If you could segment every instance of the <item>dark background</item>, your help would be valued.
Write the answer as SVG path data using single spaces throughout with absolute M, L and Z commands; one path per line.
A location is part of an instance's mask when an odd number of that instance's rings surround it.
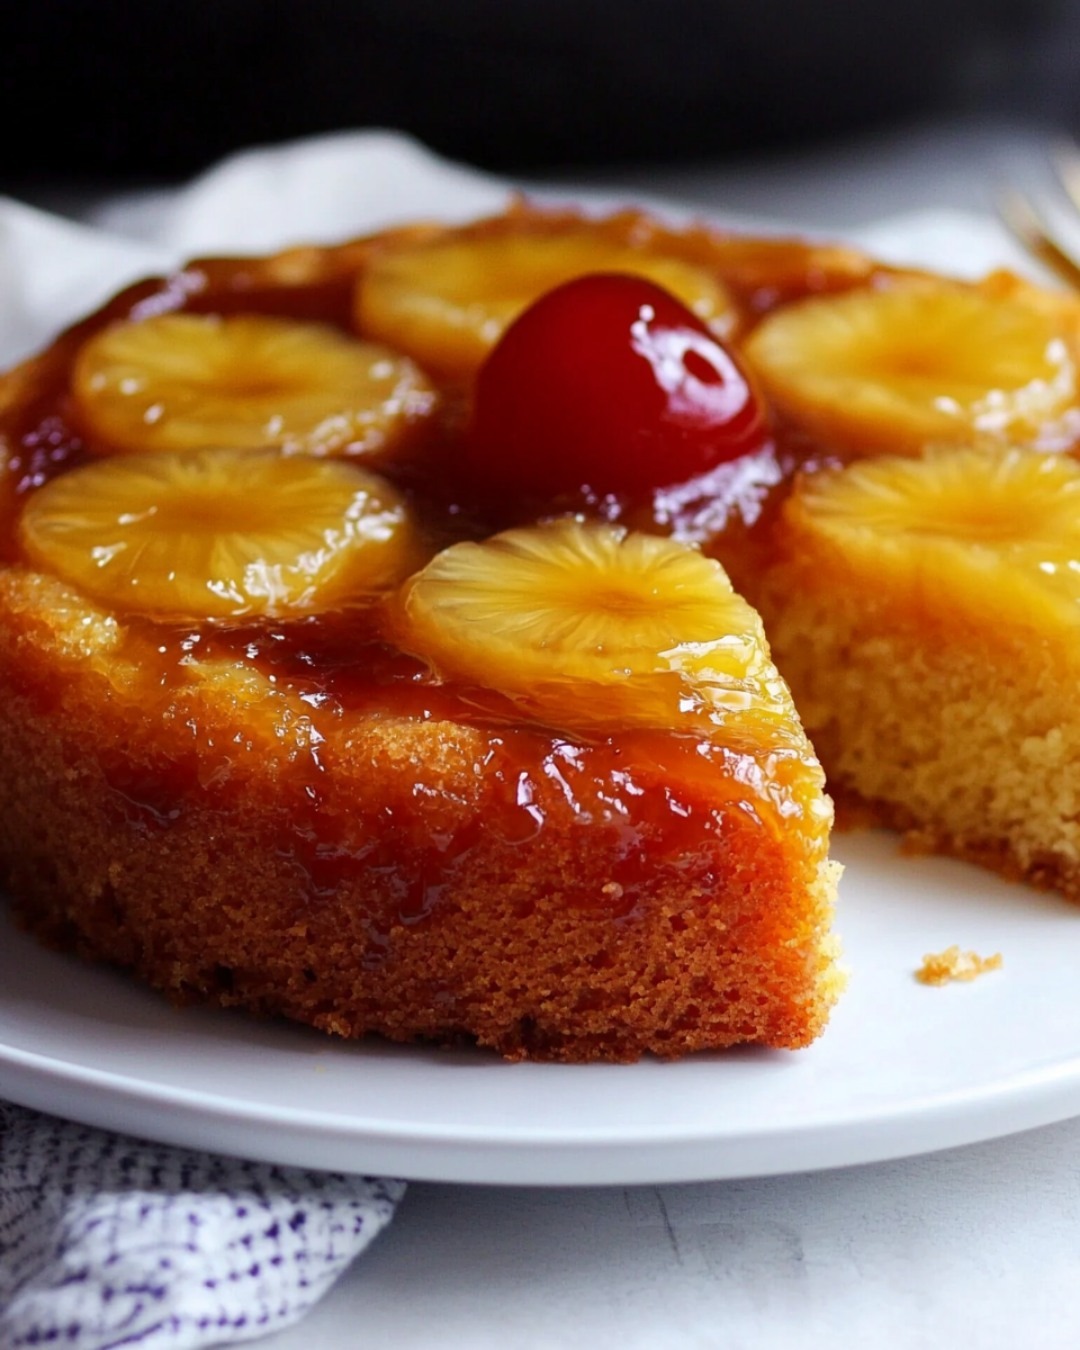
M 728 157 L 940 112 L 1014 114 L 1080 127 L 1080 0 L 441 0 L 245 0 L 15 4 L 0 0 L 1 187 L 59 177 L 114 183 L 156 182 L 189 175 L 238 147 L 342 128 L 385 125 L 412 132 L 445 154 L 504 170 Z

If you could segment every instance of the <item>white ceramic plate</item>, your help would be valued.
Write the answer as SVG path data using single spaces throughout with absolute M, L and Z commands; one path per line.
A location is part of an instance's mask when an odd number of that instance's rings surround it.
M 886 1159 L 994 1137 L 1080 1113 L 1080 911 L 1058 899 L 998 881 L 960 863 L 898 856 L 891 837 L 868 834 L 842 837 L 837 852 L 848 863 L 838 919 L 852 973 L 849 989 L 820 1043 L 800 1053 L 746 1051 L 627 1066 L 508 1065 L 487 1054 L 335 1043 L 307 1030 L 197 1009 L 175 1010 L 121 976 L 41 950 L 7 926 L 0 932 L 0 1096 L 76 1119 L 168 1141 L 281 1162 L 448 1181 L 561 1184 L 670 1182 L 786 1172 Z M 1004 955 L 1004 968 L 967 985 L 927 988 L 912 977 L 924 953 L 954 944 Z
M 836 853 L 848 863 L 838 922 L 852 970 L 851 984 L 820 1044 L 796 1054 L 749 1051 L 632 1066 L 507 1065 L 488 1055 L 336 1043 L 302 1029 L 198 1010 L 176 1011 L 122 976 L 45 952 L 11 929 L 0 905 L 0 1096 L 84 1121 L 169 1141 L 276 1161 L 452 1181 L 589 1184 L 677 1181 L 784 1172 L 878 1160 L 988 1138 L 1080 1114 L 1080 909 L 941 860 L 898 858 L 891 838 L 868 835 L 840 839 Z M 342 234 L 387 222 L 376 215 L 392 200 L 406 215 L 455 210 L 462 217 L 499 206 L 503 187 L 438 165 L 409 143 L 364 136 L 246 155 L 169 202 L 168 250 L 187 256 L 213 246 L 255 251 L 276 241 L 244 233 L 264 219 L 285 237 L 310 233 L 313 221 Z M 0 275 L 11 292 L 14 337 L 45 333 L 85 307 L 88 283 L 110 288 L 133 268 L 132 243 L 84 233 L 1 203 L 0 216 L 18 247 L 0 251 Z M 1014 259 L 992 221 L 936 214 L 862 232 L 862 242 L 886 256 L 971 272 Z M 912 978 L 924 953 L 954 944 L 1004 955 L 1004 969 L 970 985 L 928 989 Z M 342 182 L 363 185 L 363 203 L 342 195 Z M 130 210 L 110 223 L 132 225 Z

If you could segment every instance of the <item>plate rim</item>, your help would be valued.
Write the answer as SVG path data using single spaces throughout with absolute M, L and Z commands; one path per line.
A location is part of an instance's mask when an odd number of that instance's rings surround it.
M 812 1122 L 785 1123 L 718 1135 L 713 1128 L 657 1131 L 635 1138 L 597 1130 L 574 1137 L 517 1131 L 512 1139 L 492 1132 L 490 1127 L 455 1126 L 454 1131 L 420 1125 L 380 1124 L 351 1115 L 278 1108 L 145 1082 L 129 1076 L 63 1061 L 0 1042 L 0 1082 L 9 1101 L 99 1128 L 139 1135 L 163 1144 L 207 1150 L 285 1166 L 403 1176 L 409 1180 L 503 1186 L 570 1186 L 671 1184 L 782 1175 L 883 1162 L 1001 1138 L 1080 1115 L 1080 1052 L 971 1088 L 913 1096 L 901 1108 L 885 1107 Z

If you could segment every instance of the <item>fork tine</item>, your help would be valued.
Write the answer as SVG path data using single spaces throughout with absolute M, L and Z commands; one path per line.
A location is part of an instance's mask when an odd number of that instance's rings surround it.
M 1024 249 L 1073 289 L 1080 289 L 1080 264 L 1055 240 L 1042 215 L 1023 194 L 1013 188 L 1000 195 L 997 202 L 998 215 L 1007 229 Z M 1076 165 L 1078 184 L 1077 192 L 1080 197 L 1080 157 Z
M 1050 148 L 1049 157 L 1060 186 L 1076 210 L 1080 211 L 1080 146 L 1070 138 L 1062 137 Z

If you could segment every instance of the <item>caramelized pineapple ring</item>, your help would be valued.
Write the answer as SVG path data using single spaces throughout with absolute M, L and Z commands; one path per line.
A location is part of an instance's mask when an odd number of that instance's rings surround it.
M 385 480 L 345 462 L 263 452 L 220 449 L 108 459 L 91 463 L 52 480 L 28 498 L 20 523 L 21 543 L 31 563 L 62 578 L 107 607 L 172 618 L 231 618 L 250 615 L 274 617 L 318 611 L 394 587 L 419 563 L 416 531 L 403 500 Z
M 884 457 L 860 461 L 845 469 L 812 474 L 802 481 L 785 507 L 785 527 L 796 539 L 811 534 L 880 579 L 881 592 L 901 591 L 918 611 L 920 594 L 931 589 L 937 597 L 953 596 L 965 613 L 974 613 L 995 624 L 1008 617 L 1021 623 L 1074 631 L 1080 596 L 1080 464 L 1068 456 L 1011 449 L 933 447 L 921 458 Z
M 737 739 L 739 725 L 768 735 L 792 716 L 790 697 L 771 664 L 758 615 L 734 592 L 721 566 L 675 540 L 565 519 L 550 525 L 510 530 L 483 542 L 450 546 L 407 583 L 394 602 L 394 622 L 401 645 L 426 659 L 444 676 L 499 691 L 540 722 L 578 730 L 609 732 L 620 727 L 656 727 L 705 733 L 722 724 Z
M 907 278 L 791 304 L 766 318 L 746 343 L 745 356 L 776 406 L 825 442 L 861 452 L 917 453 L 929 442 L 972 443 L 983 439 L 1007 441 L 1048 449 L 1071 444 L 1080 433 L 1078 358 L 1080 351 L 1080 306 L 1064 299 L 1058 307 L 1034 303 L 1020 287 L 1012 295 L 944 280 Z
M 733 303 L 721 281 L 706 268 L 617 240 L 584 222 L 546 232 L 524 227 L 516 232 L 443 236 L 434 240 L 403 242 L 380 251 L 361 276 L 354 312 L 359 330 L 409 353 L 421 364 L 448 377 L 465 378 L 474 372 L 510 322 L 544 293 L 573 278 L 595 272 L 619 272 L 642 276 L 669 290 L 720 336 L 731 330 L 735 315 Z
M 72 389 L 82 420 L 93 435 L 112 449 L 127 452 L 273 446 L 314 455 L 348 454 L 373 459 L 392 453 L 411 430 L 434 411 L 435 390 L 410 360 L 376 343 L 357 341 L 323 325 L 252 315 L 231 317 L 173 314 L 105 328 L 82 347 L 74 367 Z

